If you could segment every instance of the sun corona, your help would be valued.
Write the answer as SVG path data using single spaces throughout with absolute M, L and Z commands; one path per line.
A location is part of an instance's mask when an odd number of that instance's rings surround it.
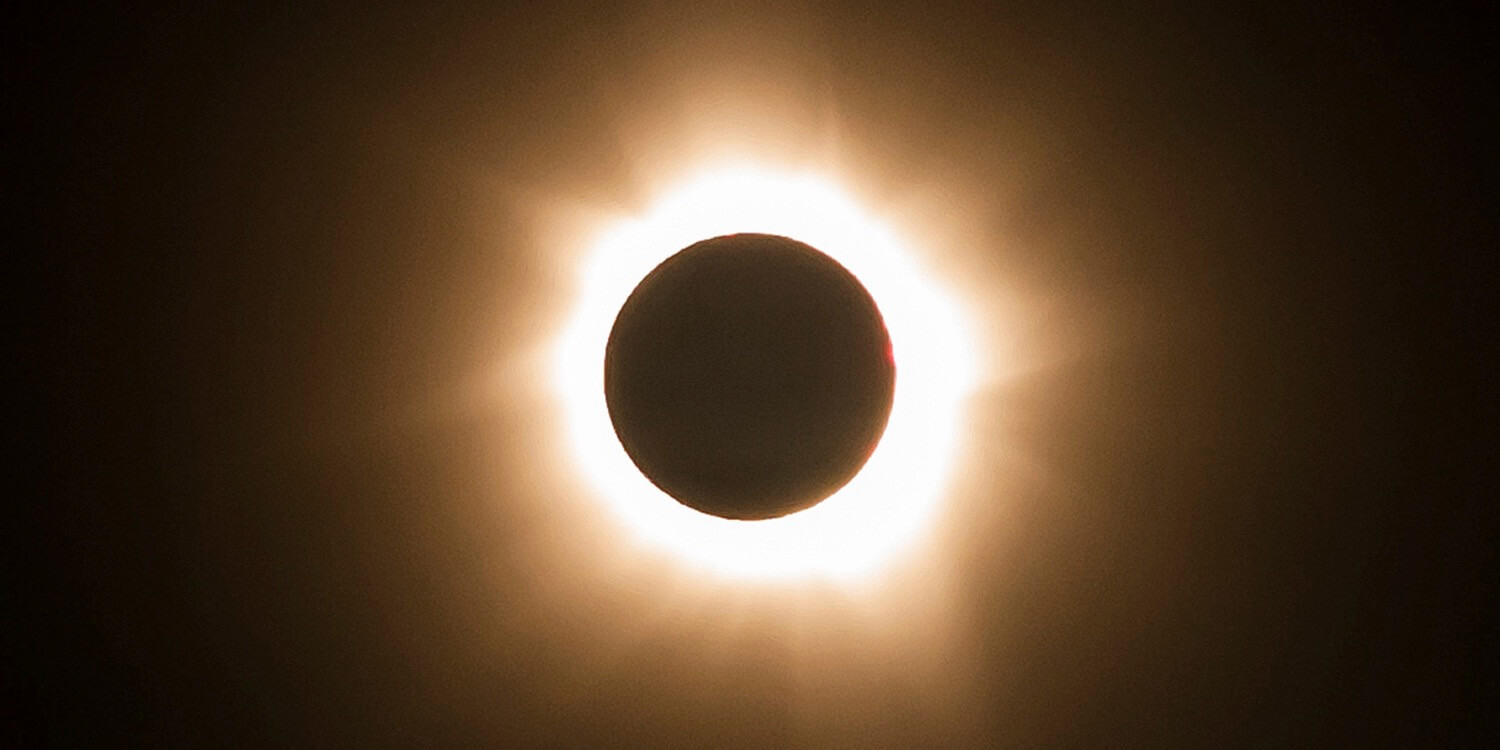
M 551 372 L 575 466 L 601 505 L 637 541 L 701 569 L 726 576 L 763 579 L 810 578 L 844 579 L 873 573 L 923 536 L 944 498 L 957 457 L 964 404 L 977 378 L 974 344 L 960 304 L 923 266 L 917 253 L 831 181 L 811 174 L 740 168 L 713 171 L 679 183 L 643 214 L 604 228 L 584 255 L 577 295 L 555 347 Z M 882 438 L 862 470 L 840 490 L 808 510 L 769 520 L 734 521 L 694 511 L 660 491 L 636 468 L 615 436 L 602 387 L 605 346 L 616 315 L 635 286 L 664 259 L 701 239 L 746 232 L 782 235 L 814 246 L 846 267 L 869 292 L 886 320 L 897 374 L 891 413 Z

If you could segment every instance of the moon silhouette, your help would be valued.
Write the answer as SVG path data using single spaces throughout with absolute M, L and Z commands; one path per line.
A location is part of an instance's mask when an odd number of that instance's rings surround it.
M 747 233 L 721 236 L 697 242 L 663 261 L 637 285 L 618 313 L 606 346 L 604 380 L 606 401 L 616 435 L 632 461 L 652 483 L 679 502 L 704 513 L 736 520 L 770 519 L 803 510 L 830 496 L 859 472 L 881 437 L 891 410 L 896 375 L 887 330 L 877 305 L 857 279 L 835 260 L 802 242 L 776 235 Z

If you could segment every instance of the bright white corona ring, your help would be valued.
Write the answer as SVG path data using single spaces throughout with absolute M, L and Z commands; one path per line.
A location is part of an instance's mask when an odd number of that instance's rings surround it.
M 557 344 L 552 370 L 577 467 L 599 500 L 637 540 L 699 568 L 728 576 L 762 579 L 811 578 L 847 579 L 872 573 L 920 538 L 929 528 L 946 493 L 959 446 L 963 405 L 976 380 L 976 353 L 967 322 L 953 294 L 923 268 L 920 255 L 864 210 L 833 182 L 815 176 L 746 169 L 713 172 L 680 184 L 643 215 L 606 228 L 586 256 L 581 271 L 581 290 Z M 634 287 L 663 260 L 701 239 L 743 232 L 778 234 L 809 244 L 838 261 L 866 287 L 885 319 L 895 359 L 896 385 L 887 428 L 864 468 L 840 490 L 814 507 L 772 520 L 738 521 L 708 515 L 684 506 L 654 486 L 634 465 L 617 439 L 607 409 L 603 385 L 604 350 L 616 316 Z

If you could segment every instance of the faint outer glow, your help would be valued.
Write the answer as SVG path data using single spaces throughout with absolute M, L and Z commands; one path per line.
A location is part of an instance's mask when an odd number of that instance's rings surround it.
M 639 541 L 719 574 L 760 579 L 809 578 L 847 579 L 871 573 L 929 529 L 947 489 L 959 445 L 964 402 L 976 382 L 978 357 L 964 314 L 951 294 L 921 266 L 918 255 L 834 184 L 816 176 L 745 168 L 712 172 L 679 185 L 642 216 L 607 228 L 581 265 L 581 291 L 556 347 L 552 377 L 564 410 L 567 433 L 580 470 L 601 501 Z M 863 470 L 837 493 L 808 510 L 768 521 L 734 521 L 707 515 L 683 506 L 651 484 L 634 466 L 615 436 L 603 393 L 603 357 L 616 314 L 636 285 L 661 261 L 698 240 L 738 232 L 776 233 L 810 244 L 842 263 L 868 289 L 886 320 L 897 370 L 893 407 L 885 433 Z

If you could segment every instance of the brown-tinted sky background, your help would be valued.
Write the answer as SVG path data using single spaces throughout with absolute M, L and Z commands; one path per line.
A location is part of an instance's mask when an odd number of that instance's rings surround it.
M 18 137 L 5 150 L 28 287 L 17 320 L 20 415 L 11 443 L 40 481 L 22 485 L 20 605 L 8 606 L 21 745 L 91 741 L 156 746 L 1148 747 L 1454 745 L 1495 722 L 1496 618 L 1492 444 L 1478 438 L 1497 414 L 1479 367 L 1496 342 L 1484 259 L 1492 250 L 1493 212 L 1481 189 L 1494 147 L 1476 118 L 1494 74 L 1493 43 L 1461 12 L 1185 7 L 907 4 L 496 4 L 52 9 L 18 16 L 4 55 Z M 863 598 L 823 584 L 784 589 L 713 581 L 630 547 L 573 477 L 535 361 L 564 318 L 587 226 L 636 211 L 696 161 L 727 154 L 825 170 L 912 237 L 1018 365 L 996 368 L 973 402 L 961 468 L 934 534 Z

